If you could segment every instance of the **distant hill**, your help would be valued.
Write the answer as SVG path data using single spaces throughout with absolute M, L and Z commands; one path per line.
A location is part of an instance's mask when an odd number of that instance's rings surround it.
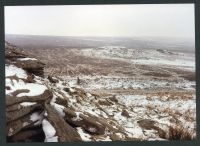
M 16 35 L 6 34 L 5 37 L 6 41 L 8 41 L 13 44 L 14 44 L 19 47 L 26 49 L 30 49 L 55 48 L 82 48 L 99 47 L 112 45 L 115 46 L 123 46 L 129 48 L 140 49 L 166 49 L 176 51 L 186 52 L 190 52 L 194 53 L 195 48 L 194 45 L 194 40 L 179 38 L 175 38 L 153 37 L 88 37 L 56 36 L 50 36 L 28 35 Z

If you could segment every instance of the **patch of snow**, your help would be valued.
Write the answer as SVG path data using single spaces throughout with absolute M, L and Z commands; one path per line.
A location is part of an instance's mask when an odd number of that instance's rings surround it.
M 24 81 L 20 79 L 19 81 L 13 80 L 11 82 L 11 79 L 6 78 L 6 86 L 8 86 L 12 89 L 10 90 L 6 90 L 6 94 L 8 94 L 14 91 L 24 89 L 26 89 L 30 92 L 25 93 L 25 92 L 18 94 L 17 97 L 28 96 L 37 96 L 43 94 L 46 89 L 47 91 L 47 87 L 43 85 L 35 83 L 25 83 Z
M 180 66 L 190 67 L 194 68 L 195 66 L 195 61 L 183 60 L 178 59 L 170 60 L 158 58 L 153 58 L 155 59 L 142 59 L 132 60 L 133 63 L 141 64 L 154 65 L 161 65 L 159 64 L 163 65 L 167 65 Z
M 109 136 L 104 137 L 106 138 L 102 138 L 95 140 L 98 141 L 112 141 Z
M 65 115 L 64 111 L 63 111 L 65 107 L 61 105 L 51 102 L 52 103 L 50 103 L 61 117 L 64 117 Z
M 6 90 L 6 94 L 8 94 L 14 91 L 18 90 L 25 89 L 29 90 L 29 92 L 25 93 L 26 92 L 18 94 L 17 97 L 28 96 L 37 96 L 43 94 L 46 89 L 47 91 L 47 87 L 43 85 L 35 83 L 26 83 L 22 80 L 21 79 L 17 82 L 16 80 L 11 81 L 10 79 L 6 78 L 6 86 L 8 86 L 12 89 L 10 90 Z
M 75 92 L 75 89 L 71 88 L 70 87 L 70 92 L 73 93 Z
M 81 118 L 80 118 L 79 114 L 80 116 L 80 112 L 74 112 L 76 113 L 76 117 L 74 117 L 73 116 L 72 121 L 81 121 L 83 119 Z
M 131 137 L 143 137 L 143 133 L 141 128 L 137 126 L 130 128 L 125 128 L 125 130 L 126 130 L 128 135 Z
M 146 101 L 146 96 L 144 95 L 122 95 L 117 98 L 118 99 L 120 103 L 122 103 L 127 106 L 131 106 L 135 105 L 140 106 L 146 106 L 148 103 L 147 99 Z
M 54 95 L 52 99 L 51 100 L 51 104 L 55 103 L 57 98 L 58 98 L 58 97 Z
M 27 122 L 25 122 L 21 125 L 24 127 L 30 124 Z
M 42 127 L 45 134 L 45 142 L 58 142 L 58 138 L 56 135 L 55 137 L 56 131 L 52 125 L 51 126 L 50 122 L 45 119 L 42 121 Z
M 93 127 L 89 127 L 88 131 L 89 130 L 91 132 L 96 132 L 97 130 L 97 129 Z
M 47 118 L 48 114 L 45 110 L 44 116 L 46 116 Z
M 27 74 L 24 70 L 13 65 L 6 65 L 5 68 L 5 75 L 6 77 L 10 76 L 14 76 L 15 75 L 19 78 L 27 79 L 25 78 L 27 78 Z
M 85 133 L 81 127 L 77 127 L 79 128 L 76 128 L 78 133 L 79 133 L 80 136 L 83 141 L 91 141 L 90 137 L 91 137 L 89 134 Z
M 27 93 L 21 93 L 17 95 L 17 97 L 28 96 L 37 96 L 43 94 L 46 89 L 47 91 L 47 87 L 43 85 L 41 85 L 34 83 L 28 83 L 24 84 L 20 84 L 22 85 L 18 84 L 19 89 L 20 88 L 23 89 L 27 89 L 30 91 Z
M 58 136 L 53 136 L 55 137 L 47 138 L 46 137 L 45 142 L 58 142 Z
M 20 104 L 20 105 L 25 107 L 30 106 L 37 104 L 36 102 L 23 102 L 21 103 Z
M 34 122 L 39 120 L 43 119 L 43 118 L 42 114 L 40 114 L 37 112 L 36 112 L 32 114 L 31 113 L 30 120 Z
M 166 139 L 160 138 L 154 137 L 156 138 L 149 138 L 148 141 L 168 141 Z
M 18 58 L 17 60 L 23 61 L 32 60 L 38 60 L 35 58 L 30 58 L 26 57 L 28 58 Z
M 120 114 L 122 113 L 120 112 L 114 114 L 114 119 L 119 120 L 126 121 L 128 119 Z
M 179 82 L 173 82 L 169 84 L 169 82 L 169 81 L 153 79 L 148 78 L 142 79 L 139 78 L 137 79 L 133 77 L 106 76 L 85 76 L 80 78 L 82 79 L 82 80 L 88 84 L 85 84 L 81 85 L 83 88 L 89 91 L 92 91 L 92 89 L 133 89 L 146 89 L 146 88 L 150 89 L 154 89 L 154 88 L 166 86 L 166 88 L 183 88 L 187 90 L 194 89 L 193 85 L 195 85 L 195 82 L 189 82 L 185 80 L 183 80 Z M 75 78 L 69 77 L 65 77 L 67 81 L 71 81 L 76 79 Z M 168 83 L 169 85 L 167 86 Z
M 71 86 L 71 87 L 77 84 L 77 79 L 73 80 L 72 80 L 68 82 L 69 86 Z

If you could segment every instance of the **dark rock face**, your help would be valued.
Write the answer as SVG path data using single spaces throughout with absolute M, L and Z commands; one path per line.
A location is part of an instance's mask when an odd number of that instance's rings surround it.
M 27 73 L 32 74 L 43 77 L 44 75 L 44 68 L 45 64 L 40 61 L 39 61 L 36 59 L 31 55 L 16 47 L 6 42 L 5 45 L 5 52 L 6 64 L 12 64 L 27 71 Z
M 44 133 L 41 126 L 36 126 L 38 127 L 24 129 L 20 132 L 16 134 L 11 137 L 8 138 L 8 142 L 35 142 L 35 141 L 39 142 L 43 142 L 45 137 Z

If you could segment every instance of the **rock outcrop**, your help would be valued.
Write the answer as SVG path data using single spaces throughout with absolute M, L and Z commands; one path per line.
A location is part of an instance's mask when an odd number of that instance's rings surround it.
M 38 76 L 43 76 L 44 74 L 44 68 L 45 64 L 40 61 L 39 61 L 31 55 L 27 53 L 21 49 L 11 45 L 10 44 L 6 42 L 5 44 L 6 50 L 5 48 L 5 53 L 6 63 L 8 64 L 12 64 L 27 71 L 27 73 L 32 74 L 34 74 Z
M 49 89 L 42 83 L 38 80 L 44 80 L 44 64 L 29 54 L 22 50 L 6 42 L 5 44 L 6 70 L 6 126 L 7 140 L 10 142 L 45 141 L 45 135 L 48 136 L 42 126 L 43 119 L 47 119 L 56 130 L 54 138 L 49 137 L 46 141 L 82 141 L 77 131 L 60 117 L 50 104 L 49 102 L 54 96 L 51 90 Z M 47 78 L 52 82 L 57 80 L 52 78 Z M 58 102 L 65 103 L 61 98 Z M 49 114 L 45 117 L 44 113 Z
M 27 142 L 36 141 L 55 142 L 84 141 L 77 129 L 79 127 L 91 134 L 95 136 L 100 135 L 104 135 L 106 130 L 106 126 L 99 121 L 98 118 L 86 113 L 76 114 L 80 112 L 78 112 L 71 102 L 69 98 L 74 98 L 77 102 L 81 103 L 87 98 L 87 94 L 82 88 L 71 87 L 66 83 L 58 78 L 53 77 L 49 75 L 46 78 L 44 74 L 44 69 L 45 65 L 34 57 L 23 50 L 12 45 L 6 42 L 5 45 L 5 52 L 6 62 L 5 66 L 6 72 L 6 124 L 7 142 Z M 59 90 L 60 82 L 62 87 Z

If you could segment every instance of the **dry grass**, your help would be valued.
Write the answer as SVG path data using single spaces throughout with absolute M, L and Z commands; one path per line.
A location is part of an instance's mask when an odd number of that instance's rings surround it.
M 195 92 L 193 91 L 172 91 L 168 92 L 170 91 L 166 92 L 162 91 L 161 92 L 159 91 L 155 93 L 148 93 L 147 96 L 147 100 L 153 100 L 155 98 L 159 97 L 161 101 L 162 99 L 163 101 L 178 100 L 191 100 L 195 98 L 193 96 Z
M 176 126 L 174 127 L 170 126 L 168 136 L 167 134 L 166 139 L 171 140 L 193 140 L 197 137 L 195 135 L 194 137 L 195 131 L 188 131 L 188 129 L 183 128 L 185 127 Z
M 143 73 L 143 75 L 149 76 L 162 77 L 170 77 L 172 75 L 170 74 L 158 72 L 146 72 L 148 73 Z
M 146 104 L 146 109 L 150 110 L 151 112 L 155 107 L 152 105 L 148 104 L 147 106 Z
M 196 78 L 195 73 L 190 73 L 188 74 L 179 76 L 181 77 L 185 79 L 185 80 L 192 81 L 196 81 Z

